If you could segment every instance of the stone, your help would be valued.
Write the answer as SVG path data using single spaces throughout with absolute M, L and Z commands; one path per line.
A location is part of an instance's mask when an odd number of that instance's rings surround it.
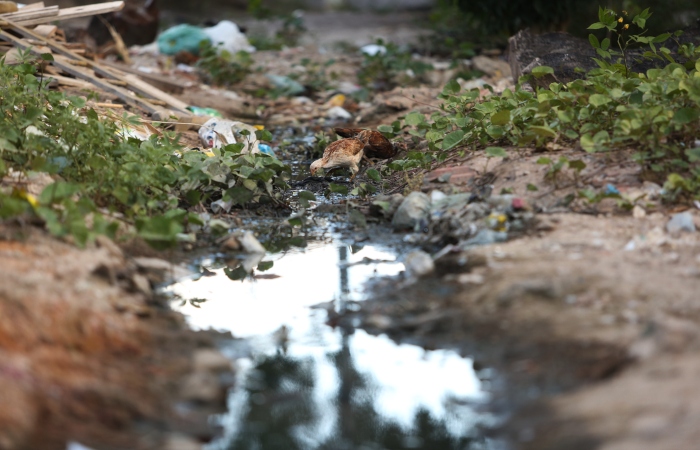
M 219 403 L 223 401 L 225 397 L 225 391 L 222 387 L 217 376 L 213 373 L 200 371 L 201 372 L 193 372 L 184 379 L 180 391 L 180 395 L 184 400 L 205 403 Z
M 411 277 L 419 278 L 428 275 L 434 271 L 435 265 L 431 256 L 425 252 L 420 250 L 416 250 L 408 254 L 405 259 L 404 264 L 407 272 Z
M 409 196 L 404 199 L 394 215 L 392 221 L 392 227 L 396 230 L 416 230 L 420 228 L 423 223 L 427 223 L 429 215 L 431 202 L 429 196 L 421 192 L 412 192 Z
M 231 361 L 227 358 L 219 351 L 215 349 L 208 348 L 206 349 L 199 349 L 195 351 L 193 358 L 194 371 L 198 372 L 202 371 L 217 372 L 222 372 L 231 371 L 232 369 Z
M 377 196 L 370 206 L 370 213 L 377 216 L 382 216 L 387 219 L 391 219 L 403 201 L 405 197 L 401 194 L 396 193 L 391 195 L 381 195 Z
M 164 450 L 202 450 L 202 445 L 192 438 L 182 434 L 172 434 L 166 438 L 164 446 Z
M 472 67 L 492 77 L 500 78 L 503 77 L 511 77 L 512 73 L 511 68 L 508 62 L 500 59 L 479 55 L 481 56 L 476 56 L 471 59 Z
M 641 219 L 646 217 L 646 213 L 645 209 L 638 205 L 635 205 L 632 211 L 632 214 L 635 219 Z
M 689 211 L 685 211 L 685 212 L 674 214 L 671 218 L 666 225 L 666 229 L 669 234 L 677 234 L 681 232 L 696 232 L 693 215 Z

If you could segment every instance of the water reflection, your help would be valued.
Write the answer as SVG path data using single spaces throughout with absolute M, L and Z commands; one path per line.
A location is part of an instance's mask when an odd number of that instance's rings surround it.
M 224 329 L 243 339 L 232 342 L 224 351 L 239 367 L 237 387 L 230 393 L 228 414 L 215 419 L 222 424 L 226 434 L 207 448 L 214 450 L 253 449 L 475 449 L 492 448 L 477 434 L 477 426 L 492 422 L 489 416 L 474 412 L 474 404 L 486 399 L 469 361 L 450 351 L 426 351 L 413 345 L 398 345 L 384 336 L 371 336 L 361 330 L 342 330 L 326 326 L 327 312 L 322 309 L 309 309 L 311 305 L 334 300 L 337 307 L 362 298 L 362 283 L 374 275 L 394 275 L 404 269 L 389 250 L 371 246 L 361 248 L 326 244 L 310 246 L 307 250 L 266 258 L 275 261 L 266 278 L 231 281 L 222 268 L 208 267 L 215 275 L 181 283 L 171 288 L 184 298 L 207 298 L 206 303 L 184 303 L 181 307 L 193 327 Z

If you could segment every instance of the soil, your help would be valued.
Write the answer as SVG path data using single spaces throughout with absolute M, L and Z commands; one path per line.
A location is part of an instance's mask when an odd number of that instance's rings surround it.
M 360 311 L 346 314 L 340 322 L 360 319 L 367 330 L 430 348 L 455 348 L 476 359 L 475 367 L 495 368 L 499 377 L 490 381 L 494 409 L 507 415 L 506 423 L 493 432 L 506 437 L 516 449 L 697 449 L 700 409 L 693 395 L 700 366 L 700 303 L 700 233 L 668 234 L 664 228 L 674 210 L 659 203 L 655 189 L 630 160 L 630 151 L 591 156 L 576 148 L 548 149 L 545 156 L 580 158 L 588 165 L 578 178 L 566 171 L 553 180 L 547 176 L 547 167 L 537 163 L 543 150 L 519 149 L 506 159 L 454 154 L 431 171 L 393 179 L 390 191 L 440 189 L 447 193 L 466 191 L 477 185 L 492 184 L 495 194 L 505 189 L 525 199 L 538 214 L 538 225 L 522 238 L 466 251 L 467 266 L 451 260 L 438 261 L 436 274 L 417 280 L 381 280 Z M 0 449 L 63 449 L 68 439 L 99 448 L 197 449 L 214 435 L 205 422 L 209 414 L 224 407 L 227 374 L 232 370 L 214 349 L 219 335 L 189 332 L 181 316 L 170 311 L 151 290 L 169 271 L 138 263 L 137 255 L 169 257 L 131 244 L 123 249 L 104 239 L 82 251 L 26 224 L 5 223 L 0 229 L 0 354 L 0 400 Z M 211 89 L 195 88 L 180 96 L 186 101 L 198 100 L 198 106 L 218 108 L 229 117 L 276 126 L 302 126 L 314 132 L 344 126 L 389 124 L 410 110 L 434 111 L 441 85 L 451 72 L 444 68 L 420 86 L 397 88 L 362 102 L 343 104 L 354 116 L 347 124 L 325 118 L 334 90 L 314 93 L 309 104 L 256 98 L 241 92 L 226 99 Z M 581 187 L 601 188 L 610 183 L 629 197 L 647 196 L 634 216 L 611 201 L 593 205 L 566 197 Z M 255 54 L 262 71 L 283 74 L 304 57 L 320 57 L 314 47 Z M 338 73 L 350 73 L 363 59 L 355 54 L 339 53 Z M 346 28 L 337 35 L 356 44 L 360 34 Z M 447 183 L 438 182 L 438 171 L 455 173 Z M 196 131 L 185 131 L 187 142 L 196 144 Z M 403 136 L 410 149 L 421 149 L 420 143 Z M 339 15 L 338 24 L 358 23 Z M 245 83 L 261 83 L 259 73 Z M 700 226 L 700 214 L 693 210 L 696 226 Z M 495 85 L 499 74 L 486 74 Z

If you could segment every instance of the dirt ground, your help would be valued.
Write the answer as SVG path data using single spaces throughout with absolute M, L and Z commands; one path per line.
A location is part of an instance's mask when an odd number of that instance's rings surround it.
M 377 284 L 374 299 L 343 319 L 361 318 L 366 329 L 430 348 L 457 348 L 476 359 L 478 368 L 495 368 L 499 376 L 489 384 L 494 396 L 492 408 L 508 416 L 503 428 L 495 431 L 518 449 L 690 450 L 698 448 L 700 407 L 695 398 L 696 375 L 700 374 L 700 233 L 669 234 L 664 228 L 673 211 L 653 198 L 655 187 L 645 182 L 626 152 L 593 157 L 571 148 L 547 155 L 581 156 L 588 166 L 579 183 L 599 189 L 609 183 L 633 197 L 649 196 L 634 215 L 607 201 L 599 205 L 562 201 L 579 186 L 565 174 L 555 183 L 545 178 L 547 168 L 535 162 L 542 154 L 526 148 L 507 159 L 452 155 L 441 169 L 462 174 L 440 184 L 427 172 L 422 190 L 440 189 L 448 193 L 468 190 L 474 181 L 487 179 L 496 193 L 508 188 L 538 211 L 538 225 L 524 237 L 451 256 L 469 262 L 438 261 L 436 274 L 403 288 L 390 280 Z M 195 449 L 212 437 L 205 418 L 223 406 L 229 365 L 214 349 L 217 336 L 188 331 L 181 316 L 173 313 L 154 297 L 151 286 L 172 269 L 133 258 L 143 251 L 119 248 L 108 240 L 81 251 L 30 226 L 4 223 L 0 241 L 0 401 L 0 449 L 64 449 L 67 439 L 102 448 Z M 224 98 L 218 90 L 195 88 L 182 93 L 181 99 L 222 110 L 227 116 L 265 123 L 269 127 L 294 125 L 329 131 L 332 123 L 324 118 L 332 92 L 319 93 L 310 104 L 260 99 L 233 93 Z M 343 105 L 354 115 L 349 125 L 372 126 L 387 124 L 411 110 L 433 111 L 441 84 L 451 75 L 445 68 L 419 87 L 396 89 L 360 103 Z M 283 74 L 306 55 L 319 56 L 315 48 L 256 54 L 257 64 Z M 328 23 L 354 24 L 343 15 L 337 22 L 311 21 L 343 41 L 360 45 L 368 30 L 333 29 Z M 414 31 L 390 18 L 387 26 L 366 22 L 390 38 L 395 31 L 404 38 Z M 351 73 L 360 56 L 338 54 L 339 73 Z M 692 210 L 696 226 L 700 227 L 700 211 Z M 317 46 L 325 35 L 316 34 L 311 43 Z M 194 131 L 188 131 L 189 142 L 197 143 Z M 528 184 L 538 185 L 539 191 L 528 191 Z

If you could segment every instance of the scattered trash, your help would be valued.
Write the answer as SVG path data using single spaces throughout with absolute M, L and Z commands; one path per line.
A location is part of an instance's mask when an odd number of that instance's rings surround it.
M 360 53 L 370 56 L 375 56 L 379 54 L 384 54 L 387 52 L 387 48 L 382 45 L 373 44 L 369 44 L 360 48 Z
M 276 156 L 276 155 L 272 147 L 267 144 L 262 143 L 258 143 L 258 147 L 261 152 L 268 155 L 272 156 Z
M 205 108 L 194 106 L 188 106 L 187 109 L 193 113 L 193 115 L 200 117 L 207 117 L 205 116 L 220 118 L 225 118 L 220 112 L 213 108 Z
M 229 235 L 221 242 L 222 248 L 229 250 L 236 251 L 242 250 L 244 252 L 250 254 L 265 254 L 266 250 L 253 234 L 252 232 L 246 232 L 235 232 Z
M 90 447 L 88 447 L 74 441 L 69 441 L 66 446 L 66 450 L 94 450 Z
M 404 230 L 408 229 L 416 231 L 420 230 L 427 223 L 430 211 L 431 200 L 429 196 L 421 192 L 412 192 L 403 201 L 392 218 L 392 227 L 396 230 Z
M 201 42 L 210 40 L 207 34 L 199 27 L 186 24 L 181 24 L 172 27 L 166 30 L 158 36 L 157 41 L 159 52 L 166 55 L 174 55 L 182 51 L 185 51 L 198 56 Z
M 242 153 L 256 153 L 260 152 L 259 145 L 255 132 L 258 130 L 255 127 L 242 122 L 216 118 L 212 118 L 203 124 L 198 133 L 202 144 L 207 148 L 219 148 L 228 144 L 241 143 L 245 144 Z M 245 130 L 247 135 L 240 133 Z
M 404 264 L 407 272 L 411 277 L 420 278 L 433 272 L 435 268 L 435 265 L 430 255 L 420 250 L 417 250 L 409 253 L 405 258 Z
M 329 119 L 333 119 L 348 120 L 352 118 L 352 115 L 348 111 L 343 108 L 339 106 L 335 106 L 327 110 L 326 115 Z
M 617 187 L 612 184 L 608 183 L 607 185 L 606 183 L 604 190 L 604 194 L 609 195 L 620 195 L 620 191 L 617 188 Z
M 345 104 L 346 97 L 344 94 L 334 94 L 325 104 L 329 107 L 341 107 Z
M 641 219 L 645 217 L 646 217 L 646 211 L 641 206 L 637 205 L 635 205 L 632 211 L 632 214 L 635 219 Z
M 250 44 L 246 37 L 235 23 L 227 20 L 223 20 L 213 27 L 205 28 L 201 31 L 209 38 L 213 46 L 218 47 L 219 52 L 223 50 L 233 55 L 241 51 L 252 53 L 256 51 L 256 48 Z
M 274 87 L 278 90 L 280 95 L 289 96 L 295 96 L 304 93 L 306 89 L 297 81 L 287 76 L 283 76 L 274 74 L 265 74 L 266 78 L 268 78 Z
M 669 234 L 677 234 L 683 231 L 690 232 L 695 232 L 696 228 L 694 222 L 693 216 L 690 212 L 686 211 L 685 212 L 674 214 L 671 219 L 667 222 L 666 229 Z
M 505 242 L 507 240 L 508 236 L 507 232 L 503 231 L 496 231 L 489 229 L 481 229 L 473 238 L 469 239 L 461 244 L 459 248 L 466 249 L 473 247 L 478 246 L 488 245 L 501 242 Z

